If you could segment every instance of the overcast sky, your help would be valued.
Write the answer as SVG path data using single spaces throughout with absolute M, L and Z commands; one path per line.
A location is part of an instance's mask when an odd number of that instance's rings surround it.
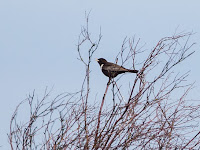
M 90 27 L 91 31 L 94 35 L 98 35 L 99 29 L 101 27 L 103 37 L 98 51 L 94 54 L 94 58 L 104 57 L 110 61 L 114 61 L 116 55 L 119 51 L 124 38 L 135 36 L 141 39 L 146 44 L 145 48 L 150 49 L 154 46 L 159 39 L 166 36 L 171 36 L 175 31 L 178 26 L 178 31 L 192 31 L 197 33 L 191 38 L 192 42 L 198 43 L 194 46 L 195 54 L 181 66 L 185 70 L 191 70 L 190 77 L 190 82 L 196 81 L 194 90 L 192 92 L 193 98 L 199 99 L 200 81 L 199 77 L 200 73 L 199 65 L 200 47 L 199 43 L 200 39 L 200 0 L 170 0 L 166 1 L 154 0 L 148 1 L 142 0 L 138 1 L 134 0 L 103 0 L 99 1 L 89 0 L 75 0 L 71 1 L 67 0 L 36 0 L 32 1 L 22 0 L 0 0 L 0 7 L 0 78 L 0 116 L 1 120 L 0 131 L 0 141 L 3 149 L 9 149 L 7 134 L 9 131 L 9 123 L 12 113 L 19 102 L 25 99 L 27 95 L 35 89 L 37 93 L 43 93 L 46 86 L 51 87 L 55 86 L 53 91 L 55 94 L 67 91 L 72 92 L 79 89 L 82 81 L 85 68 L 81 62 L 77 60 L 78 54 L 76 48 L 79 33 L 82 25 L 84 25 L 85 11 L 90 12 Z M 98 63 L 94 62 L 91 67 L 93 79 L 95 79 L 95 83 L 96 91 L 102 88 L 107 82 L 107 78 L 101 74 Z

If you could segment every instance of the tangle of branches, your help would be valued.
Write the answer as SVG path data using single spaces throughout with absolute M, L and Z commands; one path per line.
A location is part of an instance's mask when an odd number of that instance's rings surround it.
M 190 50 L 194 43 L 189 44 L 189 39 L 192 33 L 188 33 L 176 34 L 172 36 L 163 38 L 150 50 L 144 50 L 144 46 L 140 46 L 140 39 L 132 38 L 125 38 L 120 51 L 116 58 L 123 66 L 127 62 L 131 63 L 132 68 L 136 67 L 141 69 L 134 79 L 130 81 L 129 94 L 123 97 L 124 94 L 119 85 L 120 77 L 105 86 L 105 93 L 97 99 L 101 100 L 97 105 L 90 103 L 91 96 L 90 84 L 96 84 L 90 82 L 90 67 L 94 53 L 97 51 L 102 37 L 101 31 L 96 39 L 91 38 L 91 34 L 89 30 L 89 17 L 86 15 L 86 25 L 82 27 L 77 46 L 78 55 L 79 59 L 86 68 L 84 80 L 80 91 L 73 93 L 63 93 L 54 98 L 50 101 L 50 90 L 46 89 L 44 96 L 39 100 L 35 95 L 35 91 L 18 105 L 11 119 L 10 125 L 9 142 L 12 149 L 52 149 L 56 150 L 67 149 L 158 149 L 196 149 L 200 147 L 200 133 L 198 124 L 200 105 L 193 105 L 192 101 L 187 101 L 187 95 L 194 85 L 186 82 L 189 72 L 184 73 L 176 72 L 177 68 L 184 60 L 189 58 L 194 52 Z M 18 118 L 18 114 L 22 107 L 29 107 L 28 118 L 26 122 L 21 122 Z M 113 105 L 106 105 L 104 101 L 113 101 Z M 83 50 L 83 44 L 87 44 L 88 48 Z M 109 92 L 113 96 L 108 96 Z M 109 86 L 112 90 L 110 92 Z

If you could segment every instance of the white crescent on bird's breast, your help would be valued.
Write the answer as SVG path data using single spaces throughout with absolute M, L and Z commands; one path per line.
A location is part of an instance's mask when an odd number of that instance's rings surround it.
M 105 64 L 101 64 L 100 68 L 101 66 L 101 71 L 102 69 L 104 65 Z

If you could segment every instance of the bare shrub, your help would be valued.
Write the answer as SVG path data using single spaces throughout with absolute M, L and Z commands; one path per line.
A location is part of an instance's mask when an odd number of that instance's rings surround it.
M 90 66 L 93 56 L 99 45 L 102 37 L 101 30 L 96 40 L 93 40 L 89 31 L 89 23 L 88 16 L 86 16 L 86 26 L 82 27 L 77 46 L 79 58 L 86 68 L 85 77 L 80 91 L 73 93 L 62 93 L 49 102 L 50 91 L 46 89 L 45 93 L 42 99 L 37 99 L 34 92 L 28 96 L 28 98 L 18 105 L 11 119 L 10 126 L 9 140 L 11 149 L 52 149 L 56 150 L 61 149 L 153 149 L 193 149 L 199 147 L 199 135 L 200 133 L 198 123 L 200 105 L 192 105 L 192 103 L 185 98 L 194 85 L 186 82 L 189 72 L 184 73 L 176 72 L 177 66 L 183 61 L 195 52 L 190 50 L 194 43 L 189 44 L 189 39 L 192 33 L 188 33 L 176 34 L 170 37 L 161 38 L 152 50 L 144 50 L 144 46 L 140 46 L 140 39 L 132 38 L 125 38 L 122 45 L 121 50 L 116 57 L 116 63 L 119 59 L 122 65 L 127 62 L 131 62 L 133 68 L 140 67 L 140 71 L 131 82 L 130 93 L 125 100 L 119 85 L 120 76 L 116 81 L 108 82 L 105 88 L 105 92 L 99 106 L 89 103 L 90 86 L 90 70 Z M 29 105 L 29 119 L 25 122 L 20 122 L 17 115 L 21 107 L 27 107 L 25 104 Z M 113 106 L 107 106 L 103 103 L 107 100 L 113 101 Z M 112 96 L 106 97 L 109 87 L 111 87 Z M 88 49 L 83 48 L 83 44 L 87 45 Z M 143 58 L 139 63 L 138 57 Z

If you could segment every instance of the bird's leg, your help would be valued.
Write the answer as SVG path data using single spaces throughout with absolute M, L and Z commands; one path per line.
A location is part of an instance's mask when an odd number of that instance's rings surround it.
M 109 78 L 109 80 L 107 84 L 108 85 L 109 85 L 113 82 L 111 82 L 112 78 Z

